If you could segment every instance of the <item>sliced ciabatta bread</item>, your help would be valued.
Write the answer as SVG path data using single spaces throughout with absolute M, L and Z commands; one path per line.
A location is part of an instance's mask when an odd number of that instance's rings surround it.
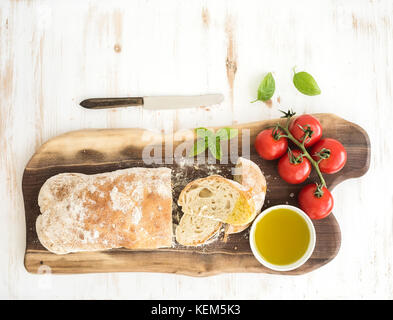
M 188 184 L 182 191 L 178 200 L 178 204 L 182 207 L 182 211 L 187 214 L 199 216 L 226 223 L 236 225 L 243 225 L 249 223 L 255 215 L 255 205 L 250 193 L 243 186 L 236 182 L 217 175 L 207 177 L 195 180 Z
M 266 180 L 262 172 L 257 164 L 252 161 L 242 157 L 239 157 L 235 168 L 234 179 L 243 186 L 248 189 L 251 194 L 254 201 L 255 207 L 255 214 L 254 218 L 260 213 L 264 202 L 267 188 Z M 236 233 L 243 231 L 250 225 L 246 224 L 241 226 L 230 225 L 225 233 L 229 234 Z
M 188 214 L 184 214 L 181 219 L 179 225 L 176 230 L 176 239 L 178 243 L 188 246 L 192 246 L 206 243 L 210 239 L 220 230 L 222 223 L 212 219 L 199 216 L 193 216 Z M 266 181 L 264 175 L 255 163 L 247 159 L 240 157 L 237 162 L 235 170 L 234 179 L 239 183 L 249 190 L 254 201 L 255 207 L 254 217 L 259 214 L 264 202 L 266 191 Z M 251 224 L 249 223 L 240 226 L 228 225 L 226 230 L 226 234 L 238 233 L 246 229 Z
M 180 244 L 187 246 L 194 246 L 206 243 L 207 239 L 208 240 L 218 233 L 222 225 L 222 223 L 218 221 L 207 218 L 202 217 L 188 214 L 183 214 L 183 215 L 176 229 L 176 241 Z

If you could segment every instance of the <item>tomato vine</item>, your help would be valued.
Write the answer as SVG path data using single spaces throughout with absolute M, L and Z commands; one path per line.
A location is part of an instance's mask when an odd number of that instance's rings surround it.
M 290 133 L 289 126 L 291 119 L 296 113 L 291 110 L 286 111 L 281 111 L 284 115 L 281 117 L 287 119 L 285 125 L 277 123 L 275 127 L 277 131 L 279 128 L 284 133 L 280 136 L 285 137 L 292 141 L 302 152 L 304 157 L 308 159 L 316 171 L 320 181 L 317 185 L 317 189 L 314 195 L 319 198 L 323 196 L 323 192 L 322 188 L 327 186 L 324 178 L 319 168 L 319 161 L 315 161 L 312 157 L 307 150 L 305 146 L 305 142 L 310 139 L 313 133 L 310 127 L 303 128 L 304 134 L 302 142 L 300 142 Z M 329 150 L 324 150 L 323 155 L 327 156 Z

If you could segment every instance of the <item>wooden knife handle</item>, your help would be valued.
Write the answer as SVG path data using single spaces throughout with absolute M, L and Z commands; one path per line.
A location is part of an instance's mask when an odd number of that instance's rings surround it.
M 124 98 L 95 98 L 83 100 L 80 104 L 82 107 L 90 109 L 100 109 L 113 108 L 131 106 L 139 106 L 143 105 L 143 97 L 128 97 Z

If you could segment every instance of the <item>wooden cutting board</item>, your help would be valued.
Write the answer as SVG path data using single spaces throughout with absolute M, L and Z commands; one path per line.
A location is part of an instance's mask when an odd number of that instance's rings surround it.
M 91 174 L 138 166 L 154 167 L 165 166 L 172 168 L 173 200 L 173 220 L 175 225 L 179 220 L 182 211 L 176 205 L 177 198 L 182 188 L 189 182 L 197 178 L 216 173 L 232 179 L 233 164 L 214 164 L 192 165 L 174 159 L 172 151 L 166 153 L 165 163 L 161 164 L 154 163 L 147 165 L 142 161 L 142 152 L 146 145 L 164 146 L 162 151 L 174 149 L 181 143 L 193 143 L 193 131 L 178 132 L 173 135 L 165 135 L 140 129 L 104 129 L 102 130 L 85 130 L 70 132 L 54 138 L 43 144 L 33 156 L 25 168 L 22 185 L 26 218 L 26 241 L 25 266 L 28 271 L 34 273 L 52 272 L 57 273 L 126 272 L 154 272 L 175 273 L 196 276 L 205 276 L 222 273 L 235 272 L 254 272 L 292 274 L 304 274 L 322 266 L 332 260 L 338 253 L 341 241 L 341 232 L 336 219 L 333 214 L 322 220 L 313 221 L 317 236 L 316 247 L 310 259 L 298 269 L 286 272 L 277 272 L 266 268 L 255 259 L 250 249 L 248 237 L 248 229 L 238 234 L 231 235 L 224 241 L 222 235 L 216 241 L 201 247 L 184 247 L 174 243 L 172 247 L 164 249 L 135 251 L 124 249 L 116 249 L 99 252 L 87 252 L 58 255 L 49 252 L 39 242 L 35 228 L 35 221 L 40 212 L 37 201 L 40 188 L 49 177 L 62 172 L 75 172 Z M 359 126 L 331 114 L 315 114 L 323 126 L 323 136 L 338 139 L 345 147 L 348 154 L 348 161 L 340 173 L 324 176 L 330 190 L 344 180 L 362 176 L 368 171 L 370 159 L 370 142 L 367 133 Z M 284 120 L 274 119 L 234 126 L 240 129 L 249 129 L 250 137 L 250 159 L 257 163 L 264 172 L 268 187 L 264 208 L 279 204 L 297 205 L 297 194 L 304 184 L 317 181 L 315 171 L 303 185 L 289 185 L 278 176 L 277 161 L 267 161 L 260 158 L 252 147 L 256 136 L 262 129 Z M 242 133 L 246 131 L 239 130 L 239 150 L 242 150 Z

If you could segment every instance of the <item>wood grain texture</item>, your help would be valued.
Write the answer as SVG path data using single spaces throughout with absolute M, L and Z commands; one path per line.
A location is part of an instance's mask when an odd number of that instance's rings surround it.
M 253 272 L 278 273 L 263 266 L 254 258 L 249 247 L 248 234 L 249 230 L 229 236 L 226 242 L 222 237 L 210 244 L 200 247 L 185 247 L 175 244 L 171 248 L 145 251 L 136 251 L 121 249 L 99 252 L 89 252 L 75 253 L 59 256 L 46 251 L 39 242 L 35 229 L 35 220 L 40 213 L 37 200 L 41 185 L 50 177 L 61 172 L 76 172 L 91 174 L 138 166 L 147 166 L 142 157 L 145 146 L 152 145 L 166 145 L 171 142 L 175 151 L 178 145 L 188 143 L 193 144 L 193 135 L 182 135 L 183 139 L 174 139 L 179 134 L 169 135 L 156 134 L 139 129 L 107 129 L 70 132 L 48 141 L 37 151 L 27 165 L 24 173 L 22 186 L 26 211 L 26 246 L 25 265 L 28 271 L 37 272 L 42 264 L 50 267 L 53 273 L 75 273 L 132 271 L 177 273 L 198 276 L 204 276 L 227 272 Z M 324 129 L 324 136 L 335 138 L 341 141 L 347 150 L 348 158 L 347 164 L 341 172 L 333 175 L 326 175 L 326 182 L 330 189 L 346 179 L 362 176 L 369 169 L 370 153 L 370 145 L 367 133 L 360 127 L 331 114 L 316 114 Z M 242 142 L 242 132 L 250 132 L 250 158 L 260 166 L 266 176 L 268 187 L 264 208 L 274 205 L 288 203 L 296 206 L 298 192 L 304 184 L 317 180 L 314 173 L 303 185 L 290 185 L 278 177 L 276 166 L 278 161 L 266 161 L 260 158 L 252 147 L 256 136 L 261 130 L 283 120 L 273 119 L 237 126 L 240 130 L 238 142 Z M 314 222 L 317 236 L 316 248 L 308 262 L 296 270 L 280 273 L 289 274 L 304 274 L 324 265 L 335 257 L 340 247 L 341 235 L 339 226 L 332 213 L 328 218 Z M 197 178 L 209 175 L 212 167 L 225 177 L 232 178 L 232 164 L 196 164 L 184 166 L 182 159 L 178 162 L 173 153 L 165 154 L 165 162 L 161 164 L 153 164 L 149 166 L 167 166 L 172 168 L 173 200 L 175 204 L 180 192 L 186 184 Z M 173 220 L 176 225 L 181 214 L 180 208 L 174 204 Z M 243 150 L 241 143 L 238 150 Z M 160 154 L 156 159 L 162 159 Z

